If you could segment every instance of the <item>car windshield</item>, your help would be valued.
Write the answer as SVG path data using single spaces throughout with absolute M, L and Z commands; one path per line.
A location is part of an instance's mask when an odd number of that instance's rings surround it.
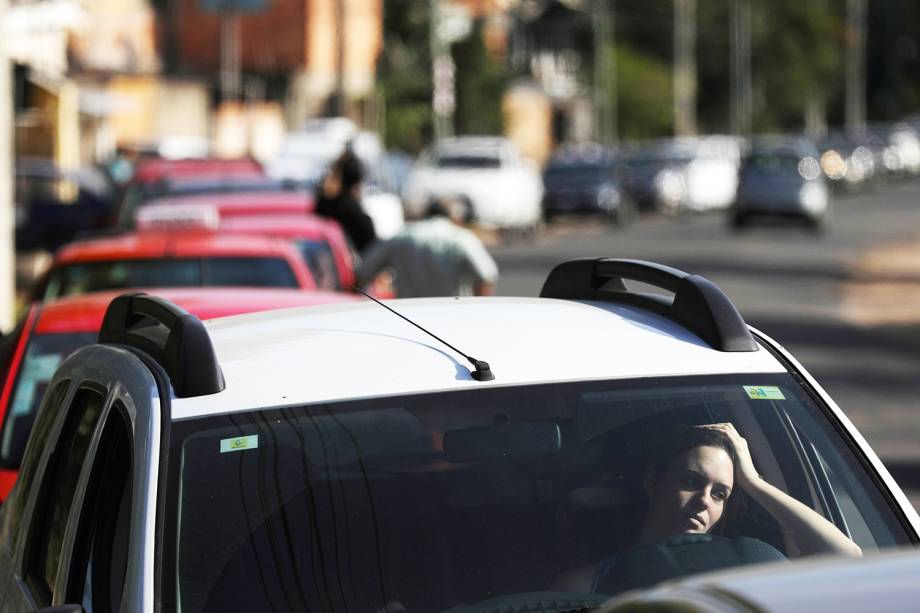
M 96 341 L 96 333 L 67 333 L 37 334 L 30 339 L 26 353 L 18 373 L 0 435 L 0 466 L 11 468 L 18 468 L 24 448 L 25 440 L 45 392 L 46 388 L 59 364 L 76 349 Z
M 502 165 L 497 155 L 476 154 L 443 153 L 438 155 L 434 161 L 434 165 L 439 168 L 460 168 L 479 169 L 498 168 Z
M 552 165 L 547 168 L 544 173 L 544 181 L 546 184 L 569 183 L 587 183 L 591 184 L 600 182 L 612 175 L 611 171 L 606 165 L 600 164 L 568 164 Z
M 757 153 L 753 154 L 746 160 L 744 169 L 746 173 L 771 176 L 774 175 L 797 175 L 801 157 L 785 153 L 768 153 Z
M 312 240 L 302 239 L 295 242 L 310 270 L 318 288 L 332 290 L 341 289 L 341 281 L 338 274 L 331 246 L 325 240 Z
M 148 259 L 90 262 L 60 266 L 51 271 L 44 298 L 48 299 L 104 290 L 141 287 L 230 286 L 274 287 L 298 287 L 297 280 L 289 263 L 285 259 L 269 257 L 224 257 Z
M 788 374 L 670 378 L 512 386 L 300 406 L 181 420 L 172 424 L 164 548 L 164 609 L 185 611 L 266 610 L 420 611 L 569 610 L 600 602 L 616 589 L 562 593 L 553 584 L 567 570 L 601 561 L 634 545 L 646 505 L 645 478 L 674 425 L 733 422 L 749 442 L 757 467 L 765 478 L 825 516 L 867 551 L 910 542 L 900 519 L 867 471 L 865 460 L 846 443 L 817 406 Z M 750 499 L 721 527 L 722 535 L 744 535 L 792 558 L 797 550 L 795 535 L 782 533 L 777 523 Z M 640 561 L 633 574 L 654 576 Z

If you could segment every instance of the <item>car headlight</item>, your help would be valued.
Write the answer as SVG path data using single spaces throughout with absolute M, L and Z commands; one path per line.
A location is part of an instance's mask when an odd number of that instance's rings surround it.
M 824 186 L 815 182 L 806 182 L 801 188 L 799 194 L 799 199 L 801 204 L 805 210 L 811 213 L 816 214 L 823 212 L 826 208 L 827 204 L 827 192 Z
M 660 199 L 665 202 L 672 203 L 680 202 L 684 195 L 685 191 L 685 186 L 681 174 L 673 170 L 666 169 L 659 172 L 656 177 L 655 182 L 656 191 Z
M 605 210 L 612 210 L 618 206 L 620 199 L 620 195 L 616 187 L 610 184 L 603 184 L 597 192 L 597 203 L 599 207 Z

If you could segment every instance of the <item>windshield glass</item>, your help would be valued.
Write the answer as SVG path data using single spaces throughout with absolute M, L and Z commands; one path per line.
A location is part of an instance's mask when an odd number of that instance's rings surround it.
M 35 335 L 30 339 L 27 350 L 20 368 L 0 435 L 0 465 L 15 468 L 19 465 L 27 436 L 48 384 L 59 364 L 75 350 L 96 341 L 97 333 L 58 333 Z
M 182 258 L 93 262 L 61 266 L 54 269 L 50 275 L 44 299 L 75 295 L 96 291 L 125 288 L 146 287 L 227 286 L 274 287 L 298 287 L 297 280 L 289 263 L 285 259 L 268 257 L 211 257 L 207 258 Z
M 748 441 L 758 471 L 770 482 L 817 511 L 867 551 L 909 542 L 903 527 L 861 461 L 789 375 L 770 374 L 554 384 L 413 395 L 233 414 L 175 422 L 172 431 L 164 573 L 165 608 L 186 612 L 239 610 L 380 611 L 396 602 L 410 611 L 442 611 L 467 603 L 460 611 L 510 610 L 567 610 L 601 602 L 607 594 L 660 580 L 655 570 L 668 565 L 638 558 L 628 572 L 596 581 L 611 558 L 633 552 L 648 507 L 648 471 L 668 453 L 671 432 L 679 425 L 732 422 Z M 736 511 L 707 535 L 715 544 L 744 536 L 760 554 L 733 558 L 713 554 L 721 566 L 797 556 L 804 545 L 743 493 L 731 493 Z M 597 571 L 584 587 L 561 589 L 558 580 L 570 570 L 593 565 Z M 708 569 L 688 561 L 675 574 Z
M 435 166 L 441 168 L 458 168 L 479 169 L 498 168 L 502 165 L 498 155 L 472 154 L 443 153 L 438 155 L 435 160 Z
M 302 239 L 295 242 L 310 270 L 318 288 L 332 290 L 341 289 L 341 283 L 336 268 L 335 259 L 330 244 L 323 240 L 312 240 Z

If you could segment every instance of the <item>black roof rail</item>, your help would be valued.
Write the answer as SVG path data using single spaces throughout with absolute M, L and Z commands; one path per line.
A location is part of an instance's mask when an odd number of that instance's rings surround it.
M 127 345 L 144 351 L 163 367 L 169 377 L 175 396 L 181 398 L 207 395 L 223 391 L 224 379 L 210 338 L 201 320 L 166 299 L 141 293 L 127 293 L 116 297 L 107 308 L 98 338 L 98 343 L 115 343 Z
M 716 350 L 728 352 L 742 352 L 757 351 L 758 347 L 745 322 L 731 301 L 720 288 L 704 277 L 694 275 L 660 264 L 638 260 L 607 258 L 580 258 L 566 261 L 556 266 L 549 274 L 540 293 L 540 297 L 580 300 L 600 300 L 631 305 L 660 314 L 686 327 Z M 624 279 L 645 283 L 674 293 L 673 301 L 658 295 L 630 291 L 623 283 Z

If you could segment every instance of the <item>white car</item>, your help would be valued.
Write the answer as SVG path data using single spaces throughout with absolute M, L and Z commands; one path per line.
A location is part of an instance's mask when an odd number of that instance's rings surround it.
M 80 349 L 62 363 L 50 381 L 23 458 L 20 476 L 0 516 L 0 613 L 19 613 L 56 605 L 55 611 L 451 611 L 568 611 L 596 606 L 620 591 L 703 571 L 803 556 L 831 537 L 853 555 L 919 542 L 920 519 L 884 466 L 840 408 L 781 346 L 747 325 L 724 293 L 706 279 L 649 262 L 584 258 L 559 264 L 549 275 L 539 298 L 438 298 L 311 307 L 202 322 L 163 299 L 140 295 L 119 296 L 108 308 L 97 344 Z M 734 443 L 734 457 L 712 446 L 684 454 L 671 433 L 705 431 L 725 443 L 730 423 L 747 444 Z M 559 585 L 574 567 L 615 568 L 625 559 L 632 565 L 578 589 Z M 677 533 L 644 545 L 640 539 L 666 504 Z M 773 498 L 797 499 L 789 515 L 769 513 L 754 496 L 769 489 Z M 819 534 L 789 528 L 790 517 L 805 515 L 822 527 Z M 633 281 L 655 286 L 674 297 L 631 291 Z M 654 547 L 652 558 L 632 557 L 641 547 Z M 715 509 L 725 503 L 734 510 L 715 520 Z
M 403 199 L 407 217 L 416 218 L 423 217 L 432 202 L 439 199 L 458 199 L 468 207 L 467 219 L 484 226 L 506 229 L 531 229 L 541 221 L 543 191 L 542 178 L 536 166 L 524 158 L 510 140 L 500 137 L 465 136 L 448 139 L 435 143 L 422 154 L 410 173 L 403 191 Z
M 371 218 L 378 238 L 385 239 L 394 236 L 403 227 L 404 217 L 402 202 L 395 190 L 395 181 L 388 164 L 386 152 L 377 134 L 361 130 L 349 119 L 345 118 L 310 119 L 301 130 L 288 134 L 283 143 L 281 153 L 266 165 L 266 172 L 275 179 L 287 180 L 316 185 L 329 167 L 349 143 L 367 170 L 361 201 L 362 207 Z

